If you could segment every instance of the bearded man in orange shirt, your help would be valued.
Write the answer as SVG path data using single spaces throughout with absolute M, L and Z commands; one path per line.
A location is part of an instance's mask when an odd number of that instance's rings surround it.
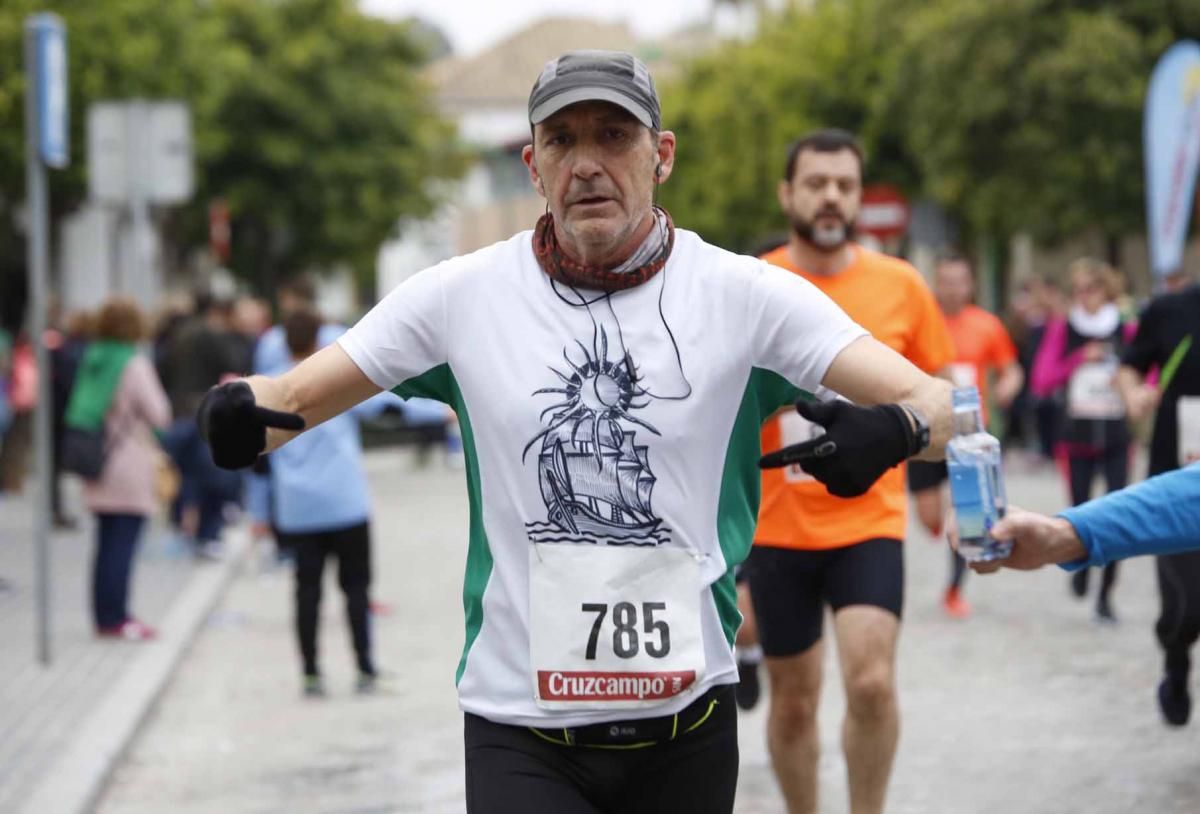
M 791 814 L 816 813 L 819 746 L 817 720 L 824 654 L 822 627 L 825 604 L 831 606 L 847 702 L 843 739 L 852 814 L 882 813 L 899 731 L 895 678 L 895 651 L 903 600 L 903 541 L 907 504 L 904 469 L 893 467 L 860 497 L 838 499 L 796 465 L 764 472 L 758 524 L 747 573 L 770 686 L 768 741 L 774 769 Z M 820 288 L 871 334 L 927 372 L 943 372 L 955 352 L 937 304 L 920 274 L 908 263 L 867 249 L 852 240 L 861 199 L 864 154 L 852 133 L 826 129 L 800 139 L 789 150 L 784 178 L 778 188 L 779 202 L 793 229 L 788 244 L 764 256 L 767 261 L 791 271 Z M 820 435 L 821 429 L 789 410 L 771 419 L 763 428 L 763 451 L 768 452 Z M 821 401 L 836 398 L 830 391 L 811 394 Z
M 995 315 L 974 304 L 975 288 L 974 272 L 969 260 L 959 255 L 947 255 L 940 260 L 935 269 L 933 290 L 955 345 L 955 357 L 949 368 L 950 376 L 956 387 L 977 386 L 983 404 L 985 425 L 989 391 L 988 384 L 989 375 L 994 378 L 993 403 L 1002 410 L 1007 410 L 1020 391 L 1024 380 L 1024 372 L 1018 360 L 1015 346 L 1003 324 Z M 945 462 L 911 461 L 908 466 L 909 487 L 914 497 L 918 518 L 936 541 L 941 538 L 946 502 L 942 484 L 948 479 Z M 950 576 L 942 600 L 944 611 L 953 618 L 966 618 L 970 613 L 970 607 L 960 594 L 966 570 L 965 561 L 950 548 Z

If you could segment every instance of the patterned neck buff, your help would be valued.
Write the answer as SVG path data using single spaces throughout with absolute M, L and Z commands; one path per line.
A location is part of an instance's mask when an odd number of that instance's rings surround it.
M 607 269 L 578 263 L 567 256 L 558 243 L 552 215 L 548 212 L 540 217 L 533 233 L 533 250 L 540 266 L 553 280 L 570 286 L 608 292 L 623 290 L 646 282 L 663 268 L 673 247 L 675 233 L 672 219 L 665 209 L 655 206 L 653 210 L 657 224 L 640 247 L 629 259 L 613 268 Z

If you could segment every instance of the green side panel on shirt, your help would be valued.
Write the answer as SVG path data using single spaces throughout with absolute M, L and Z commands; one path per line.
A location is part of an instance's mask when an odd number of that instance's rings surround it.
M 757 462 L 761 454 L 761 428 L 764 421 L 779 408 L 794 402 L 805 393 L 774 372 L 754 367 L 747 382 L 741 403 L 732 428 L 724 464 L 717 516 L 718 539 L 728 570 L 711 588 L 727 640 L 732 645 L 742 618 L 737 608 L 737 593 L 734 576 L 734 567 L 744 561 L 750 550 L 756 525 L 761 493 L 761 477 Z
M 394 393 L 402 398 L 423 397 L 441 401 L 452 407 L 457 414 L 463 445 L 469 502 L 469 540 L 463 594 L 466 629 L 464 648 L 456 673 L 456 686 L 463 676 L 469 652 L 480 631 L 483 620 L 483 597 L 493 566 L 493 559 L 483 523 L 482 503 L 478 461 L 471 424 L 461 391 L 448 364 L 442 364 L 402 383 L 393 389 Z

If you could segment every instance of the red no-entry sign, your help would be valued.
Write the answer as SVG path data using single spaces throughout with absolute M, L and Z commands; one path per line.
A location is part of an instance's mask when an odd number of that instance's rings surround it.
M 862 203 L 857 223 L 858 229 L 881 240 L 885 240 L 903 235 L 908 226 L 910 213 L 908 202 L 897 189 L 888 185 L 878 184 L 865 187 L 862 196 Z

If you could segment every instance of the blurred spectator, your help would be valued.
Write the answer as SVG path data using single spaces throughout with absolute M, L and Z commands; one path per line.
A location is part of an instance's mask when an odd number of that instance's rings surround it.
M 1127 486 L 1131 437 L 1125 417 L 1125 407 L 1115 382 L 1120 355 L 1136 331 L 1136 322 L 1123 317 L 1116 299 L 1120 292 L 1118 277 L 1108 265 L 1090 258 L 1080 258 L 1068 267 L 1072 298 L 1066 316 L 1050 320 L 1036 356 L 1031 376 L 1034 395 L 1047 398 L 1059 390 L 1066 393 L 1065 417 L 1057 453 L 1070 490 L 1072 505 L 1079 505 L 1090 499 L 1093 478 L 1099 469 L 1104 474 L 1107 491 L 1114 491 Z M 1116 578 L 1117 563 L 1106 564 L 1096 609 L 1100 621 L 1116 621 L 1109 597 Z M 1082 569 L 1072 576 L 1072 591 L 1080 598 L 1086 594 L 1090 569 Z
M 197 556 L 218 559 L 222 554 L 220 543 L 226 506 L 241 498 L 241 479 L 238 473 L 220 469 L 213 462 L 207 446 L 200 438 L 194 414 L 205 393 L 225 377 L 242 373 L 230 327 L 232 303 L 226 300 L 217 300 L 202 290 L 195 297 L 195 313 L 173 329 L 161 359 L 160 367 L 175 419 L 163 442 L 180 473 L 181 481 L 178 500 L 173 515 L 182 534 L 194 544 Z
M 1034 275 L 1022 280 L 1012 300 L 1006 324 L 1018 350 L 1018 362 L 1026 372 L 1031 370 L 1048 321 L 1065 311 L 1060 290 L 1040 276 Z M 1019 443 L 1033 446 L 1044 460 L 1052 460 L 1057 431 L 1060 406 L 1055 396 L 1043 398 L 1033 395 L 1028 375 L 1021 390 L 1009 409 L 1007 430 L 1005 434 L 1006 448 L 1011 450 Z
M 338 581 L 346 599 L 346 609 L 359 671 L 358 689 L 366 693 L 375 687 L 376 673 L 371 651 L 368 591 L 371 577 L 370 516 L 369 492 L 363 467 L 358 422 L 391 406 L 403 409 L 405 404 L 394 394 L 384 392 L 306 432 L 268 457 L 269 474 L 252 476 L 248 503 L 256 537 L 264 537 L 271 525 L 283 550 L 293 551 L 296 559 L 296 630 L 302 657 L 305 694 L 316 696 L 325 693 L 317 659 L 317 633 L 323 569 L 326 558 L 338 559 Z M 290 360 L 267 374 L 279 375 L 317 351 L 321 319 L 315 312 L 298 309 L 283 320 Z
M 33 345 L 27 333 L 21 332 L 13 345 L 11 352 L 8 386 L 8 407 L 11 415 L 0 451 L 0 491 L 21 493 L 27 469 L 32 442 L 33 411 L 36 405 L 38 388 L 38 373 Z
M 192 297 L 187 295 L 182 297 L 171 297 L 161 310 L 156 322 L 152 339 L 154 363 L 160 379 L 164 384 L 168 379 L 167 372 L 168 354 L 182 327 L 188 323 L 195 309 Z
M 62 471 L 62 457 L 61 452 L 67 406 L 77 373 L 93 329 L 93 317 L 88 311 L 78 311 L 68 316 L 63 331 L 55 331 L 54 343 L 50 351 L 52 384 L 51 391 L 53 406 L 52 440 L 53 444 L 51 490 L 51 499 L 54 526 L 61 529 L 73 529 L 76 524 L 74 519 L 66 514 L 62 502 L 60 478 Z
M 7 331 L 0 327 L 0 449 L 2 449 L 6 432 L 10 425 L 12 414 L 9 394 L 10 384 L 12 340 Z M 1 484 L 0 484 L 0 493 L 4 492 Z
M 237 370 L 250 373 L 253 369 L 253 358 L 260 338 L 271 326 L 270 308 L 267 302 L 260 298 L 243 296 L 234 301 L 231 325 L 236 355 L 239 360 Z
M 262 335 L 254 352 L 253 373 L 263 373 L 269 370 L 276 370 L 290 363 L 291 357 L 288 348 L 283 324 L 290 315 L 302 311 L 308 311 L 320 315 L 320 310 L 316 302 L 316 290 L 313 281 L 308 276 L 297 276 L 284 281 L 278 288 L 277 295 L 280 322 Z M 347 329 L 342 325 L 326 322 L 322 319 L 317 337 L 317 350 L 333 343 Z
M 1137 319 L 1139 308 L 1138 303 L 1129 291 L 1129 282 L 1128 277 L 1122 270 L 1107 265 L 1104 273 L 1109 276 L 1109 284 L 1113 291 L 1113 300 L 1117 305 L 1124 321 L 1133 321 Z
M 1163 293 L 1176 293 L 1187 289 L 1192 283 L 1194 278 L 1190 272 L 1185 268 L 1180 268 L 1165 275 L 1162 280 Z
M 171 421 L 168 399 L 149 360 L 137 352 L 136 345 L 146 334 L 143 316 L 133 299 L 115 297 L 102 307 L 96 321 L 95 339 L 85 349 L 68 405 L 66 420 L 71 427 L 104 427 L 106 456 L 100 478 L 84 483 L 85 502 L 97 521 L 97 545 L 93 571 L 92 592 L 94 619 L 99 636 L 137 640 L 153 639 L 155 631 L 129 614 L 129 587 L 137 545 L 147 517 L 157 511 L 158 501 L 156 489 L 160 450 L 152 431 L 165 429 Z

